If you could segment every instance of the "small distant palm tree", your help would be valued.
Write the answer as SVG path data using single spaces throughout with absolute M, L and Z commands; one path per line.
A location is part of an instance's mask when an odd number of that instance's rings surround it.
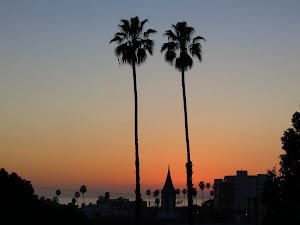
M 184 196 L 184 206 L 185 204 L 185 195 L 187 192 L 187 190 L 185 189 L 183 189 L 182 192 Z
M 197 206 L 197 197 L 196 199 L 197 193 L 197 189 L 195 188 L 193 188 L 193 193 L 192 193 L 194 198 L 195 198 L 196 204 Z
M 177 204 L 179 204 L 179 199 L 180 189 L 176 189 L 176 194 L 178 197 Z
M 82 185 L 80 188 L 80 192 L 82 193 L 83 197 L 83 205 L 84 203 L 84 195 L 87 191 L 87 189 L 85 185 Z
M 194 31 L 194 27 L 189 27 L 185 21 L 179 22 L 176 25 L 172 25 L 172 30 L 168 30 L 163 34 L 168 37 L 168 42 L 162 45 L 161 52 L 165 52 L 165 61 L 171 65 L 175 65 L 175 68 L 181 72 L 182 80 L 183 103 L 184 107 L 185 129 L 186 142 L 187 152 L 187 161 L 186 165 L 187 175 L 188 199 L 188 209 L 189 217 L 188 221 L 189 225 L 192 225 L 192 220 L 193 198 L 192 194 L 193 190 L 192 175 L 192 163 L 190 155 L 190 150 L 188 130 L 187 105 L 186 101 L 185 80 L 185 71 L 193 67 L 193 61 L 192 57 L 197 57 L 201 63 L 202 59 L 202 54 L 200 40 L 205 40 L 203 37 L 199 36 L 192 38 Z
M 105 200 L 109 200 L 110 198 L 110 193 L 109 192 L 105 192 L 104 198 Z
M 135 155 L 136 177 L 136 191 L 135 189 L 136 197 L 136 218 L 135 223 L 140 225 L 141 196 L 140 186 L 139 159 L 138 136 L 138 100 L 137 91 L 136 70 L 136 66 L 140 65 L 145 62 L 145 61 L 149 53 L 151 56 L 153 53 L 154 40 L 149 39 L 149 35 L 156 33 L 156 31 L 152 29 L 149 29 L 143 32 L 144 24 L 149 21 L 147 20 L 140 21 L 139 17 L 134 17 L 129 20 L 122 19 L 120 26 L 119 24 L 120 32 L 116 33 L 114 38 L 109 43 L 115 42 L 119 45 L 115 49 L 115 53 L 120 63 L 131 65 L 133 72 L 134 98 L 135 100 Z
M 61 192 L 59 189 L 57 191 L 56 189 L 57 201 L 59 204 L 59 197 L 61 194 Z
M 203 192 L 203 191 L 205 187 L 205 184 L 202 180 L 199 184 L 199 186 L 202 192 L 202 205 L 204 201 Z
M 159 189 L 157 189 L 153 192 L 153 196 L 156 198 L 160 193 Z
M 72 199 L 72 205 L 75 205 L 76 203 L 76 198 L 74 196 Z
M 214 194 L 214 190 L 210 191 L 211 200 L 212 198 L 213 200 Z
M 52 199 L 53 204 L 54 203 L 58 203 L 58 197 L 56 196 L 55 195 Z
M 149 188 L 146 192 L 147 196 L 148 194 L 149 200 L 149 208 L 150 206 L 150 200 L 151 190 Z
M 209 193 L 210 193 L 210 187 L 211 187 L 210 183 L 206 183 L 205 187 L 207 188 Z
M 160 199 L 158 198 L 156 198 L 155 201 L 156 207 L 158 208 L 160 203 Z
M 77 200 L 77 207 L 78 205 L 78 198 L 80 197 L 80 193 L 79 192 L 75 192 L 75 196 Z

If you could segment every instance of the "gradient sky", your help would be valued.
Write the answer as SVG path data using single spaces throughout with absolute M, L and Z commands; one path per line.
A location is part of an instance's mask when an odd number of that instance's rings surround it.
M 154 28 L 159 32 L 152 37 L 156 42 L 154 56 L 148 58 L 147 62 L 137 69 L 139 102 L 139 136 L 142 190 L 162 188 L 169 164 L 175 188 L 185 188 L 185 175 L 186 152 L 181 82 L 180 73 L 165 63 L 159 49 L 166 40 L 163 34 L 171 25 L 184 20 L 196 30 L 195 34 L 205 37 L 207 41 L 203 43 L 203 63 L 198 63 L 195 59 L 193 69 L 186 73 L 187 100 L 191 151 L 194 173 L 193 177 L 196 187 L 201 180 L 212 183 L 213 179 L 235 174 L 236 170 L 248 170 L 248 174 L 264 173 L 279 163 L 279 155 L 283 153 L 280 139 L 285 129 L 291 127 L 290 119 L 295 111 L 299 111 L 300 97 L 300 24 L 300 1 L 188 1 L 171 0 L 165 1 L 40 1 L 1 1 L 0 2 L 0 112 L 0 166 L 10 172 L 14 171 L 37 186 L 59 188 L 77 188 L 84 183 L 90 190 L 117 191 L 134 189 L 135 182 L 134 151 L 134 107 L 132 71 L 128 65 L 119 65 L 113 52 L 115 45 L 108 43 L 117 31 L 120 20 L 136 16 L 149 20 L 145 28 Z

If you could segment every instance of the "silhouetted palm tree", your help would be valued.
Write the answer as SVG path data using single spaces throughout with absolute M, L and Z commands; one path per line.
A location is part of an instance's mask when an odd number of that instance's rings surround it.
M 140 224 L 141 193 L 140 190 L 139 160 L 138 135 L 138 98 L 137 93 L 136 70 L 136 66 L 140 65 L 146 60 L 148 52 L 151 56 L 153 53 L 154 40 L 149 39 L 149 35 L 156 33 L 156 31 L 152 29 L 148 29 L 147 31 L 143 32 L 144 25 L 148 20 L 139 21 L 139 17 L 134 17 L 129 20 L 122 19 L 120 26 L 119 24 L 120 32 L 116 33 L 114 38 L 109 43 L 115 42 L 119 45 L 115 49 L 115 54 L 118 58 L 119 63 L 127 64 L 131 66 L 133 71 L 134 96 L 135 102 L 135 151 L 136 181 L 136 224 Z
M 197 193 L 197 189 L 195 188 L 193 188 L 193 197 L 194 197 L 196 201 L 196 206 L 197 204 L 197 197 L 196 199 Z
M 199 184 L 199 186 L 202 192 L 202 205 L 204 202 L 203 191 L 205 187 L 205 184 L 202 180 Z
M 156 198 L 155 201 L 156 207 L 158 208 L 160 203 L 160 199 L 158 198 Z
M 176 195 L 178 195 L 177 205 L 179 203 L 179 199 L 180 189 L 176 189 Z
M 84 195 L 86 191 L 87 193 L 87 189 L 85 185 L 83 185 L 80 187 L 80 191 L 83 195 L 83 205 L 84 203 Z
M 75 196 L 77 199 L 77 207 L 78 205 L 78 198 L 80 197 L 80 193 L 79 192 L 75 192 Z
M 149 208 L 150 206 L 150 200 L 151 190 L 149 188 L 146 192 L 147 196 L 148 194 L 149 200 Z
M 168 37 L 168 42 L 162 45 L 161 52 L 165 52 L 165 61 L 172 65 L 175 65 L 175 68 L 181 72 L 182 78 L 183 103 L 184 107 L 185 129 L 186 142 L 187 150 L 187 161 L 186 165 L 187 173 L 188 200 L 189 216 L 189 224 L 192 224 L 192 217 L 193 199 L 192 194 L 193 190 L 192 175 L 192 164 L 190 154 L 190 150 L 188 130 L 187 105 L 186 102 L 185 79 L 185 71 L 186 71 L 193 66 L 193 61 L 192 57 L 197 57 L 201 63 L 202 57 L 201 44 L 198 42 L 201 40 L 205 40 L 203 37 L 199 36 L 192 38 L 192 34 L 194 33 L 194 27 L 189 27 L 185 21 L 182 22 L 178 22 L 176 25 L 172 25 L 172 30 L 168 30 L 163 34 Z
M 110 198 L 110 193 L 109 192 L 105 192 L 104 198 L 105 200 L 109 200 Z
M 74 196 L 72 199 L 72 205 L 75 205 L 76 203 L 76 198 Z
M 159 189 L 157 189 L 153 192 L 153 196 L 156 198 L 154 199 L 157 199 L 157 197 L 160 193 Z M 156 200 L 154 201 L 156 202 Z
M 210 193 L 210 187 L 211 187 L 210 183 L 206 183 L 205 187 L 207 188 L 209 193 Z
M 185 189 L 183 189 L 182 192 L 184 196 L 184 206 L 185 204 L 185 195 L 187 192 L 187 190 Z
M 214 190 L 210 191 L 211 200 L 212 198 L 213 200 L 214 194 Z
M 57 191 L 56 189 L 57 201 L 59 204 L 59 197 L 61 194 L 61 192 L 59 189 Z

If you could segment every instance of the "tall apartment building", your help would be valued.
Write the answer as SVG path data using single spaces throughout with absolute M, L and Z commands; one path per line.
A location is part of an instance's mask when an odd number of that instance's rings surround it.
M 263 185 L 267 178 L 265 174 L 259 174 L 255 176 L 248 176 L 247 171 L 242 170 L 237 172 L 236 176 L 225 176 L 223 180 L 221 179 L 215 179 L 214 183 L 216 187 L 215 189 L 214 204 L 214 209 L 217 210 L 228 208 L 250 213 L 250 212 L 254 213 L 259 211 L 263 211 L 263 206 L 261 203 L 261 194 Z

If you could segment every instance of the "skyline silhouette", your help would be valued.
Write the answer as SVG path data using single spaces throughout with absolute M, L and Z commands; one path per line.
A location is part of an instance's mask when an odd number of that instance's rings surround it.
M 0 150 L 0 166 L 11 172 L 15 172 L 31 181 L 33 186 L 52 187 L 61 189 L 77 187 L 84 184 L 91 190 L 129 191 L 134 189 L 135 177 L 134 158 L 132 152 L 134 148 L 134 129 L 132 85 L 130 68 L 120 67 L 113 53 L 113 46 L 108 44 L 121 18 L 129 18 L 136 15 L 150 20 L 149 27 L 156 29 L 154 53 L 143 66 L 138 68 L 139 106 L 139 125 L 141 172 L 141 190 L 157 189 L 166 177 L 160 171 L 171 163 L 174 185 L 181 190 L 186 187 L 186 159 L 184 133 L 184 120 L 182 113 L 180 74 L 165 63 L 163 55 L 158 52 L 165 40 L 162 33 L 177 21 L 185 21 L 208 40 L 203 46 L 203 62 L 186 73 L 190 136 L 192 153 L 194 186 L 203 180 L 212 184 L 214 178 L 232 174 L 239 169 L 247 170 L 254 174 L 264 173 L 278 164 L 281 150 L 280 136 L 290 123 L 289 119 L 292 113 L 299 109 L 299 45 L 300 31 L 294 28 L 299 26 L 299 2 L 281 3 L 236 2 L 222 3 L 198 2 L 186 9 L 183 3 L 173 4 L 142 1 L 130 7 L 120 1 L 117 9 L 115 3 L 73 3 L 71 8 L 67 2 L 54 1 L 42 4 L 32 1 L 19 3 L 3 2 L 0 8 L 2 37 L 0 41 L 1 54 L 0 67 L 1 135 Z

